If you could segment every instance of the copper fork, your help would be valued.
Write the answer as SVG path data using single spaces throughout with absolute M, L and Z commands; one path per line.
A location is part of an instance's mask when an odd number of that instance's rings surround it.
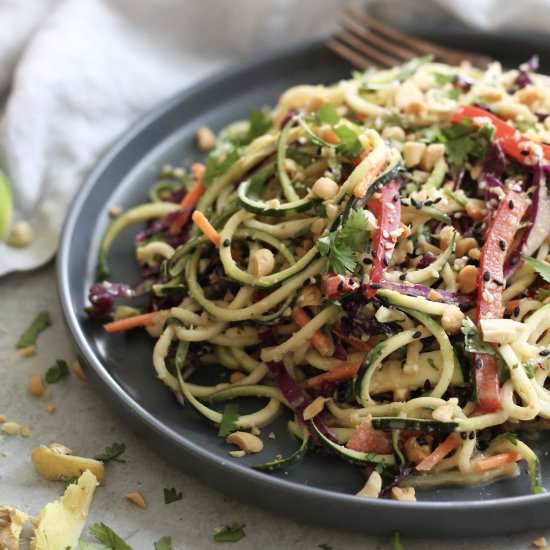
M 489 57 L 481 54 L 453 49 L 441 46 L 405 33 L 387 25 L 369 15 L 363 10 L 349 8 L 344 12 L 341 22 L 341 29 L 327 42 L 327 46 L 339 55 L 360 69 L 364 69 L 370 66 L 379 67 L 389 67 L 401 64 L 411 59 L 419 56 L 432 55 L 435 60 L 451 65 L 457 65 L 465 61 L 480 68 L 486 68 L 491 61 Z

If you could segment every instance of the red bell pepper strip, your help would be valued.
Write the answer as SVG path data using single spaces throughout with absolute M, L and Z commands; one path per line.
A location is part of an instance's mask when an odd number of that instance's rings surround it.
M 375 215 L 378 225 L 377 229 L 373 232 L 372 243 L 373 263 L 370 275 L 369 284 L 367 288 L 367 297 L 372 298 L 376 293 L 377 289 L 375 285 L 381 282 L 383 277 L 383 273 L 388 264 L 391 257 L 397 241 L 397 233 L 400 227 L 401 207 L 399 193 L 400 182 L 396 179 L 391 181 L 385 186 L 367 202 L 367 208 Z
M 468 105 L 459 107 L 452 117 L 452 122 L 456 123 L 460 123 L 466 118 L 475 119 L 473 118 L 481 117 L 489 119 L 495 128 L 495 138 L 499 143 L 506 155 L 514 159 L 519 163 L 525 165 L 532 166 L 537 163 L 532 158 L 532 154 L 527 144 L 531 141 L 510 125 L 491 113 L 481 108 Z M 538 144 L 542 149 L 545 160 L 550 162 L 550 146 L 543 144 Z
M 509 248 L 530 202 L 525 193 L 510 190 L 496 211 L 486 235 L 484 245 L 481 252 L 478 285 L 476 318 L 478 325 L 481 319 L 501 318 L 504 313 L 502 298 L 504 283 L 504 262 Z M 488 413 L 501 409 L 500 390 L 498 380 L 496 360 L 495 355 L 483 354 L 475 354 L 474 360 L 476 389 L 480 408 Z

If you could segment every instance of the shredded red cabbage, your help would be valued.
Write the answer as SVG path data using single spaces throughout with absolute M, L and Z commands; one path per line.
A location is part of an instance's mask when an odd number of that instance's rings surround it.
M 507 280 L 517 269 L 521 263 L 521 253 L 531 255 L 537 250 L 546 239 L 550 233 L 550 198 L 548 194 L 545 176 L 543 167 L 539 165 L 534 168 L 532 184 L 535 189 L 533 193 L 530 211 L 530 222 L 517 245 L 508 258 L 504 267 L 504 275 Z
M 428 298 L 431 293 L 436 292 L 441 296 L 443 301 L 447 303 L 464 307 L 469 307 L 474 304 L 475 296 L 437 289 L 433 289 L 425 285 L 419 284 L 412 284 L 397 282 L 382 281 L 379 287 L 396 291 L 406 295 Z
M 537 55 L 533 55 L 528 61 L 521 64 L 518 69 L 518 76 L 516 77 L 515 84 L 518 90 L 526 86 L 533 83 L 529 73 L 536 71 L 539 67 L 539 58 Z
M 134 298 L 137 294 L 135 290 L 129 285 L 122 283 L 113 283 L 105 281 L 93 284 L 90 288 L 88 298 L 93 307 L 88 311 L 92 315 L 101 317 L 109 315 L 112 311 L 114 304 L 114 298 Z

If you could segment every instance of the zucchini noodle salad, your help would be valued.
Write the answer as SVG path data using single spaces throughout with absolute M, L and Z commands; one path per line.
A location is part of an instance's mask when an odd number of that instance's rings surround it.
M 265 471 L 286 470 L 310 452 L 322 451 L 364 468 L 365 484 L 357 495 L 415 501 L 415 490 L 446 486 L 476 486 L 519 475 L 522 468 L 527 471 L 525 491 L 541 492 L 539 460 L 528 443 L 550 426 L 550 206 L 547 182 L 550 164 L 550 78 L 538 73 L 536 57 L 511 71 L 494 62 L 485 69 L 441 64 L 426 56 L 387 70 L 368 69 L 333 85 L 300 85 L 283 92 L 275 108 L 254 111 L 248 120 L 230 124 L 216 136 L 207 127 L 197 130 L 199 150 L 209 153 L 202 163 L 163 168 L 150 193 L 150 201 L 123 212 L 115 211 L 100 245 L 97 282 L 90 288 L 88 315 L 102 321 L 108 334 L 144 327 L 155 340 L 152 362 L 157 376 L 183 404 L 196 410 L 226 439 L 233 458 L 261 451 L 271 423 L 285 409 L 293 416 L 287 426 L 297 440 L 293 455 L 262 456 L 253 467 Z M 141 275 L 137 284 L 111 281 L 107 258 L 112 241 L 131 224 L 142 224 L 134 242 Z M 220 384 L 197 384 L 197 374 L 223 369 Z M 255 412 L 240 414 L 238 398 L 263 398 Z M 141 298 L 139 309 L 127 300 Z

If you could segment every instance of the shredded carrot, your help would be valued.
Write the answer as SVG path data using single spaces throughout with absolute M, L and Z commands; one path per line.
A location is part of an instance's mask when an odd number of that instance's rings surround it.
M 193 212 L 192 219 L 193 221 L 205 235 L 215 246 L 219 246 L 220 240 L 220 235 L 217 231 L 206 218 L 202 212 L 196 210 Z
M 329 356 L 331 349 L 331 345 L 329 340 L 327 336 L 321 331 L 317 330 L 314 334 L 311 339 L 311 343 L 320 354 L 324 356 Z M 308 315 L 304 310 L 300 308 L 293 309 L 292 316 L 293 320 L 301 327 L 305 326 L 311 319 Z
M 103 325 L 104 330 L 109 333 L 124 332 L 135 328 L 144 327 L 153 323 L 157 318 L 160 312 L 149 312 L 151 313 L 142 314 L 111 322 Z
M 417 470 L 422 471 L 430 471 L 449 454 L 454 450 L 459 447 L 460 443 L 459 439 L 455 434 L 451 434 L 440 444 L 435 448 L 433 452 L 423 459 L 416 467 Z
M 169 230 L 169 235 L 177 235 L 186 224 L 191 216 L 191 210 L 195 208 L 205 189 L 202 182 L 204 177 L 205 167 L 202 163 L 194 163 L 191 168 L 196 182 L 192 189 L 188 192 L 186 194 L 181 201 L 180 206 L 182 210 L 178 214 L 170 225 Z
M 480 472 L 491 470 L 510 463 L 516 462 L 522 458 L 520 454 L 515 452 L 506 452 L 498 454 L 485 458 L 481 458 L 476 460 L 472 462 L 472 466 L 475 471 Z
M 517 306 L 519 306 L 520 302 L 519 298 L 508 302 L 506 306 L 506 312 L 511 315 L 514 311 Z
M 332 329 L 333 334 L 339 338 L 347 343 L 357 351 L 367 352 L 371 350 L 374 346 L 374 344 L 371 337 L 368 341 L 364 341 L 359 338 L 352 335 L 344 335 L 339 327 L 334 326 Z
M 341 141 L 338 135 L 330 128 L 325 130 L 322 133 L 322 139 L 328 143 L 338 145 Z
M 359 362 L 343 362 L 343 364 L 329 371 L 310 378 L 305 381 L 304 386 L 307 389 L 312 389 L 320 386 L 325 383 L 341 382 L 342 381 L 352 379 L 357 373 L 361 365 Z
M 374 182 L 381 172 L 386 164 L 387 161 L 386 154 L 383 159 L 377 164 L 373 168 L 354 188 L 353 191 L 354 196 L 358 198 L 362 198 L 366 193 L 369 188 Z

